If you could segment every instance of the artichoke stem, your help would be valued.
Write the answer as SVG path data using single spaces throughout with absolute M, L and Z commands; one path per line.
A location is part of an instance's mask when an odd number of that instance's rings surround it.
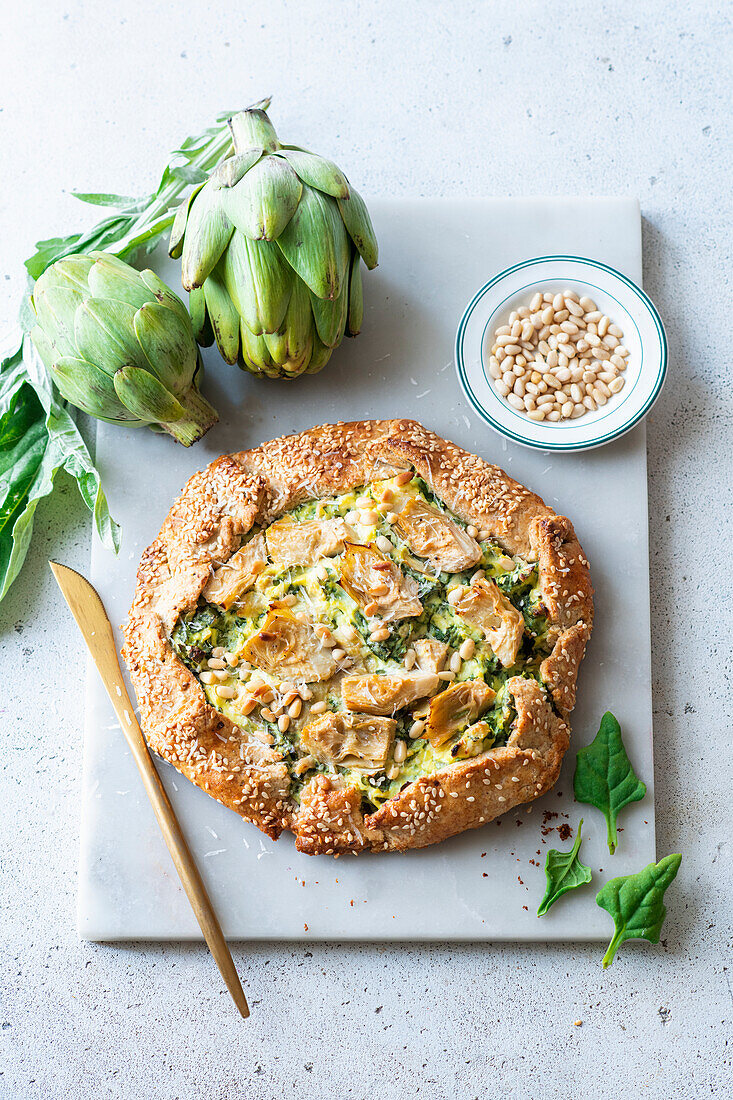
M 184 446 L 189 446 L 198 441 L 219 419 L 216 411 L 202 395 L 194 385 L 186 393 L 178 395 L 177 399 L 184 410 L 184 415 L 176 421 L 161 424 L 161 428 Z

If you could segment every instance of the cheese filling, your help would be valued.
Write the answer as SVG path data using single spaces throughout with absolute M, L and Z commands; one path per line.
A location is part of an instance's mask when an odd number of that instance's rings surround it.
M 461 520 L 447 510 L 417 474 L 405 485 L 400 477 L 377 481 L 332 498 L 308 501 L 280 517 L 269 528 L 253 530 L 231 560 L 215 569 L 196 609 L 180 617 L 170 637 L 176 653 L 198 679 L 209 703 L 244 731 L 271 746 L 291 771 L 291 796 L 297 800 L 304 782 L 322 772 L 360 790 L 364 812 L 371 812 L 416 779 L 506 743 L 516 716 L 505 685 L 513 675 L 541 680 L 539 665 L 548 652 L 546 613 L 538 586 L 537 565 L 509 554 L 494 540 L 478 541 Z M 481 594 L 480 614 L 466 594 Z M 419 518 L 419 527 L 398 519 L 400 515 Z

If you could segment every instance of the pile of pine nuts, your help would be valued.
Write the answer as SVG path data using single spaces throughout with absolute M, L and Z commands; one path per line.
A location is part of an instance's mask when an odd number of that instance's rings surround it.
M 536 292 L 529 305 L 514 309 L 506 324 L 496 328 L 489 364 L 489 370 L 495 389 L 512 407 L 532 420 L 554 422 L 576 419 L 602 406 L 622 390 L 629 351 L 623 344 L 623 331 L 587 297 L 579 297 L 572 289 L 555 294 Z

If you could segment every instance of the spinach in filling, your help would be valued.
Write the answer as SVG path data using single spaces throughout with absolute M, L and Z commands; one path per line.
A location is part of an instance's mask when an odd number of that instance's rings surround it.
M 375 809 L 415 779 L 507 742 L 516 714 L 506 690 L 507 681 L 516 675 L 541 681 L 539 667 L 549 648 L 546 640 L 547 620 L 538 585 L 538 566 L 509 555 L 497 542 L 481 542 L 482 560 L 460 575 L 436 571 L 416 556 L 382 513 L 367 541 L 382 537 L 392 544 L 391 558 L 416 585 L 423 608 L 421 615 L 389 623 L 389 638 L 373 641 L 369 619 L 341 584 L 337 557 L 322 559 L 317 567 L 267 565 L 246 597 L 227 610 L 200 600 L 195 610 L 181 617 L 172 632 L 171 643 L 182 661 L 201 681 L 209 702 L 244 729 L 263 732 L 290 767 L 304 759 L 305 769 L 292 773 L 291 792 L 296 800 L 304 783 L 317 771 L 337 771 L 360 788 L 365 812 Z M 294 612 L 305 612 L 312 620 L 327 624 L 331 630 L 350 629 L 359 652 L 360 670 L 377 675 L 404 670 L 404 655 L 419 638 L 434 639 L 457 651 L 469 638 L 474 644 L 473 656 L 463 661 L 454 682 L 482 679 L 497 693 L 489 709 L 481 715 L 480 740 L 474 741 L 462 728 L 443 746 L 437 749 L 422 737 L 411 737 L 415 715 L 398 711 L 396 740 L 405 742 L 406 756 L 395 777 L 389 778 L 390 769 L 373 771 L 317 763 L 300 744 L 300 734 L 308 720 L 309 706 L 322 701 L 336 713 L 343 707 L 338 685 L 309 682 L 311 696 L 300 715 L 283 728 L 265 707 L 246 715 L 237 711 L 237 698 L 221 699 L 216 691 L 219 681 L 206 683 L 213 650 L 237 657 L 262 625 L 269 610 L 286 599 Z M 505 669 L 486 641 L 482 632 L 459 615 L 447 599 L 448 589 L 457 583 L 468 584 L 476 570 L 481 568 L 524 619 L 524 632 L 514 665 Z M 356 500 L 375 489 L 369 485 L 327 500 L 308 501 L 291 510 L 285 517 L 298 522 L 352 516 Z M 421 478 L 416 476 L 402 491 L 408 491 L 465 528 L 465 524 L 449 512 Z M 238 692 L 239 669 L 231 668 L 231 676 Z M 265 675 L 276 691 L 278 677 Z

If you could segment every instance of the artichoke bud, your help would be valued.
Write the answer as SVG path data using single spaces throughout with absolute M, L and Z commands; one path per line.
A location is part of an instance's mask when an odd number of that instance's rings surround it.
M 203 347 L 215 339 L 224 360 L 268 377 L 292 378 L 321 369 L 345 335 L 357 335 L 363 319 L 361 260 L 371 269 L 378 263 L 377 239 L 365 204 L 335 163 L 297 146 L 281 144 L 268 116 L 268 99 L 230 118 L 234 151 L 177 211 L 171 236 L 170 255 L 182 257 L 182 283 L 189 292 L 194 334 Z
M 203 370 L 190 319 L 182 301 L 150 270 L 139 272 L 117 258 L 101 252 L 66 258 L 50 266 L 37 281 L 31 301 L 38 321 L 30 337 L 64 398 L 88 414 L 112 422 L 138 426 L 147 425 L 170 434 L 186 446 L 198 440 L 219 417 L 198 391 L 198 380 Z

